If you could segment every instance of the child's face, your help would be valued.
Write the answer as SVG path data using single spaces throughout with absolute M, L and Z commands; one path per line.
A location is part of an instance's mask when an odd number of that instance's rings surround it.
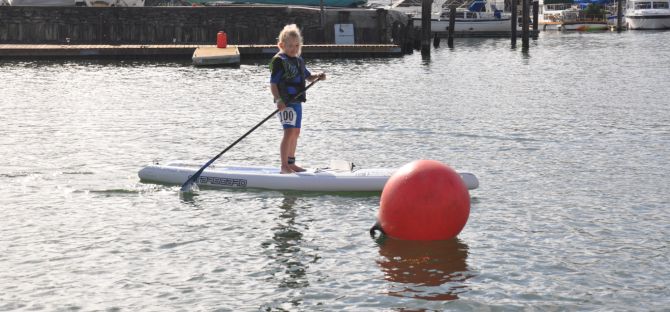
M 300 48 L 300 43 L 298 39 L 293 37 L 290 37 L 285 41 L 281 43 L 280 42 L 280 46 L 286 55 L 287 55 L 291 57 L 295 57 L 299 54 Z

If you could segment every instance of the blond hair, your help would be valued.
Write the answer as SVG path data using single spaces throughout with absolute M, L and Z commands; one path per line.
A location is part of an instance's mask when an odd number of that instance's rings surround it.
M 278 37 L 278 47 L 280 43 L 286 43 L 289 39 L 293 39 L 297 40 L 300 45 L 300 47 L 298 51 L 298 55 L 302 54 L 301 53 L 301 49 L 303 44 L 303 38 L 299 29 L 296 24 L 290 24 L 285 26 L 281 31 Z

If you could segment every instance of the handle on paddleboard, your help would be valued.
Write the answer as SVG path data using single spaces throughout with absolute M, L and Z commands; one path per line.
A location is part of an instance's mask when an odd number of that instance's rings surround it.
M 239 138 L 217 155 L 206 163 L 193 175 L 187 179 L 181 187 L 180 192 L 191 192 L 193 184 L 200 176 L 204 170 L 226 152 L 233 147 L 247 136 L 254 131 L 264 123 L 275 115 L 280 109 L 276 109 L 256 125 Z M 300 96 L 305 92 L 312 86 L 321 79 L 321 75 L 320 75 L 312 82 L 301 92 L 292 97 L 289 103 L 291 102 Z

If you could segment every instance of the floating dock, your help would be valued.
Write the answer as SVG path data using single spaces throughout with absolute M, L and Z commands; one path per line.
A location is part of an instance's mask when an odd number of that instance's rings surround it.
M 224 48 L 212 47 L 199 47 L 195 49 L 192 58 L 193 64 L 197 66 L 211 66 L 234 65 L 239 65 L 240 61 L 240 53 L 238 48 L 234 46 L 229 46 Z
M 61 44 L 0 44 L 0 58 L 6 57 L 21 58 L 46 58 L 55 57 L 76 58 L 80 57 L 87 58 L 123 58 L 144 57 L 159 58 L 163 57 L 174 58 L 192 59 L 196 49 L 207 49 L 212 48 L 216 49 L 216 45 L 173 44 L 163 45 L 83 45 Z M 301 54 L 311 57 L 368 57 L 399 56 L 403 55 L 402 49 L 397 45 L 391 44 L 362 44 L 346 45 L 325 44 L 321 45 L 304 45 Z M 278 52 L 277 45 L 235 45 L 239 52 L 240 59 L 269 57 Z

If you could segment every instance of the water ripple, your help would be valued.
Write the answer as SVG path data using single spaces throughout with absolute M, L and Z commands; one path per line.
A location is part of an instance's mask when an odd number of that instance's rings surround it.
M 398 58 L 340 59 L 307 59 L 309 68 L 328 71 L 329 79 L 310 89 L 298 152 L 301 165 L 323 166 L 333 159 L 347 159 L 362 167 L 397 167 L 416 159 L 436 159 L 477 175 L 482 185 L 472 193 L 469 223 L 456 240 L 429 243 L 373 240 L 367 234 L 379 208 L 380 193 L 315 193 L 203 189 L 195 195 L 180 197 L 179 187 L 138 182 L 137 170 L 157 160 L 181 160 L 202 165 L 273 111 L 265 61 L 247 61 L 238 68 L 194 68 L 189 62 L 119 61 L 0 61 L 0 79 L 7 82 L 0 91 L 0 180 L 5 186 L 0 201 L 4 216 L 0 222 L 0 310 L 192 310 L 227 311 L 284 310 L 288 311 L 469 310 L 664 310 L 670 303 L 667 238 L 670 234 L 667 157 L 670 153 L 670 115 L 667 109 L 669 67 L 657 63 L 670 55 L 670 32 L 629 32 L 621 33 L 542 33 L 526 55 L 499 39 L 461 38 L 453 49 L 437 48 L 426 61 L 417 53 Z M 223 156 L 217 163 L 279 166 L 278 149 L 282 131 L 272 119 Z

